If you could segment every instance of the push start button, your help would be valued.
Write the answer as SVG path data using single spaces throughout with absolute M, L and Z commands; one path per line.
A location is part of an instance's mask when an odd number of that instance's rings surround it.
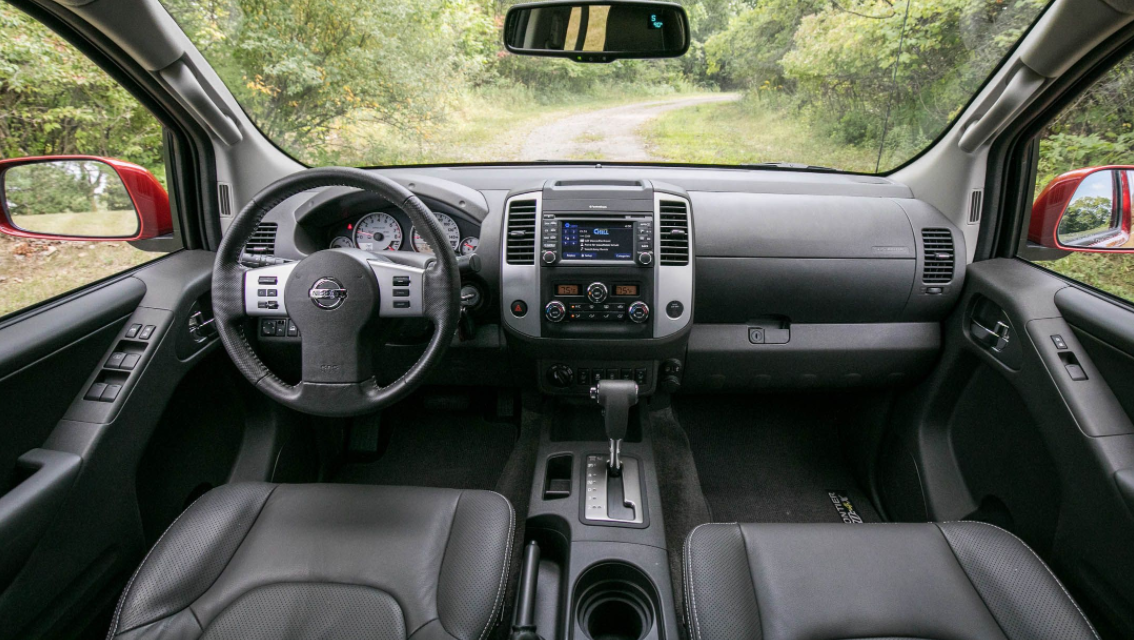
M 521 317 L 525 316 L 528 310 L 527 304 L 521 300 L 515 300 L 511 305 L 511 311 L 515 317 Z
M 666 312 L 669 317 L 675 319 L 680 317 L 684 310 L 683 304 L 679 301 L 670 301 L 666 307 Z

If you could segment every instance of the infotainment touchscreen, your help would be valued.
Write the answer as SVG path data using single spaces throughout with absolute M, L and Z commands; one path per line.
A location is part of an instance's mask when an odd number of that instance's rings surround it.
M 561 243 L 562 258 L 566 260 L 607 261 L 632 261 L 634 245 L 634 222 L 610 222 L 562 220 L 561 225 Z

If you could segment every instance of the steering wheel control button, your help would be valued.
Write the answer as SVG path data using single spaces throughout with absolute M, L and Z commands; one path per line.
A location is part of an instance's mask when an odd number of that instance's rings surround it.
M 602 303 L 609 297 L 609 291 L 606 285 L 600 282 L 590 283 L 586 290 L 587 299 L 594 303 Z
M 275 276 L 258 276 L 258 285 L 274 285 L 278 284 L 278 278 Z
M 347 291 L 340 282 L 332 278 L 320 278 L 309 291 L 308 294 L 313 303 L 318 307 L 325 310 L 333 310 L 338 308 L 344 303 L 347 296 Z M 399 308 L 396 303 L 394 308 Z M 405 306 L 408 307 L 408 300 Z
M 407 287 L 411 285 L 411 280 L 409 276 L 393 276 L 392 281 L 393 286 L 398 287 Z
M 566 309 L 562 302 L 556 301 L 550 301 L 545 308 L 545 316 L 547 320 L 553 323 L 558 323 L 565 319 L 566 315 Z
M 397 288 L 393 290 L 393 297 L 410 297 L 410 290 L 405 288 Z
M 401 309 L 410 308 L 410 301 L 406 300 L 398 300 L 393 302 L 393 307 L 396 309 Z
M 125 335 L 126 338 L 135 338 L 138 334 L 142 327 L 142 324 L 132 324 L 128 329 Z
M 524 301 L 520 300 L 516 300 L 511 304 L 510 309 L 512 314 L 516 317 L 521 317 L 525 316 L 528 310 L 528 306 Z
M 648 305 L 640 300 L 631 304 L 628 309 L 628 314 L 631 321 L 639 324 L 644 322 L 649 318 L 650 312 Z
M 683 314 L 684 308 L 683 304 L 679 301 L 671 301 L 666 307 L 666 312 L 669 317 L 674 319 L 679 318 Z

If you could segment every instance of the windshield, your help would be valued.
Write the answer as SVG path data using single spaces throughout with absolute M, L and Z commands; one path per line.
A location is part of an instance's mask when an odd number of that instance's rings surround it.
M 501 31 L 509 0 L 164 0 L 168 9 L 213 66 L 257 126 L 283 150 L 308 165 L 383 165 L 563 161 L 743 164 L 790 162 L 872 173 L 889 171 L 919 154 L 950 124 L 1046 5 L 1037 0 L 685 0 L 694 37 L 689 52 L 682 58 L 593 64 L 511 55 L 503 49 Z

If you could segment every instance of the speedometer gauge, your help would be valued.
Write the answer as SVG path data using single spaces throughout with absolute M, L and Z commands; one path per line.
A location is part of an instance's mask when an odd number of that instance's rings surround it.
M 445 214 L 441 213 L 434 214 L 442 226 L 451 249 L 455 252 L 457 250 L 460 239 L 460 231 L 458 225 L 452 218 Z M 412 246 L 415 251 L 426 253 L 433 253 L 432 248 L 424 240 L 417 231 L 416 228 L 412 228 Z
M 357 222 L 354 233 L 354 242 L 357 247 L 364 250 L 374 252 L 389 250 L 397 250 L 401 247 L 403 239 L 402 228 L 394 217 L 386 213 L 377 212 L 366 215 Z

